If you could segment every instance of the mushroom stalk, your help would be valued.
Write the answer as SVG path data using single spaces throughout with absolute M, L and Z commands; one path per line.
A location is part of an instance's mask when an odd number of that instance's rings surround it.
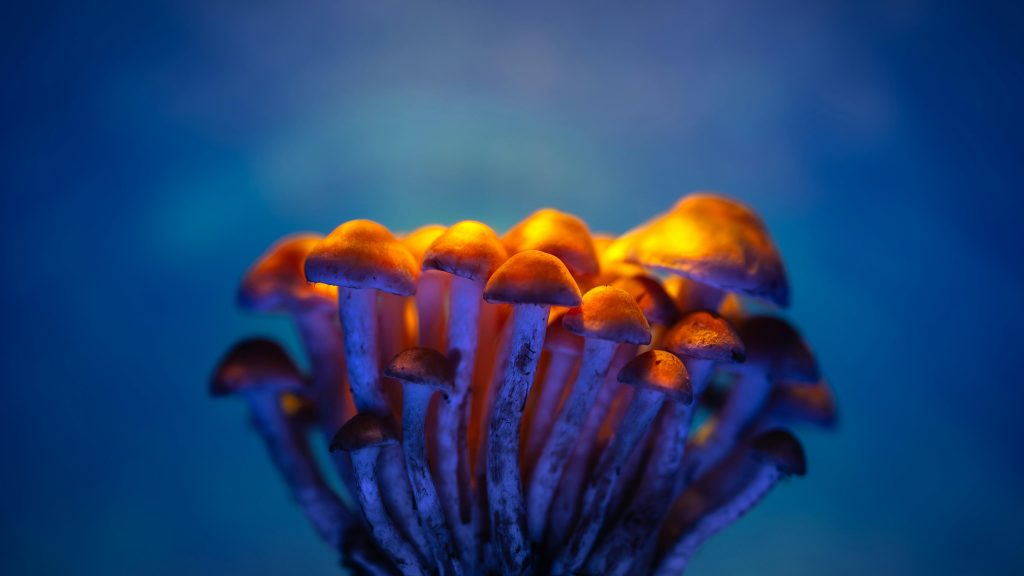
M 360 412 L 367 411 L 383 416 L 388 414 L 388 407 L 380 385 L 379 369 L 378 327 L 376 317 L 376 305 L 377 291 L 372 289 L 361 289 L 338 286 L 338 292 L 340 321 L 343 329 L 345 353 L 351 390 L 356 406 Z
M 611 443 L 602 456 L 584 495 L 582 512 L 566 548 L 555 564 L 553 573 L 559 574 L 572 573 L 581 569 L 603 525 L 611 498 L 622 471 L 636 446 L 648 431 L 665 398 L 665 393 L 655 390 L 637 389 L 626 413 Z
M 350 452 L 358 484 L 358 496 L 365 518 L 376 541 L 389 555 L 403 574 L 417 575 L 430 573 L 425 567 L 416 550 L 404 537 L 387 512 L 382 497 L 377 475 L 381 452 L 381 448 L 368 448 Z
M 245 396 L 251 410 L 254 424 L 265 444 L 269 454 L 284 478 L 292 494 L 320 536 L 335 548 L 339 547 L 343 530 L 353 522 L 354 518 L 331 489 L 317 467 L 309 446 L 303 436 L 281 408 L 279 391 L 274 390 L 258 389 L 246 392 Z
M 533 381 L 539 356 L 542 349 L 550 306 L 535 304 L 518 304 L 513 307 L 510 347 L 502 385 L 496 398 L 489 423 L 486 470 L 487 493 L 490 505 L 491 531 L 506 574 L 520 574 L 528 571 L 531 558 L 529 541 L 526 536 L 526 513 L 519 464 L 519 449 L 520 423 L 526 399 Z
M 402 424 L 403 432 L 403 440 L 402 444 L 406 459 L 408 475 L 415 499 L 419 515 L 425 526 L 429 545 L 433 556 L 439 567 L 444 567 L 444 572 L 461 573 L 453 565 L 454 551 L 442 507 L 431 476 L 427 455 L 425 428 L 427 414 L 431 398 L 436 390 L 420 385 L 403 383 L 404 394 Z
M 701 431 L 702 442 L 691 447 L 686 462 L 682 482 L 689 484 L 702 475 L 726 456 L 740 436 L 755 419 L 767 401 L 772 389 L 772 383 L 764 371 L 746 368 L 740 371 L 736 380 L 720 413 L 704 425 L 710 428 Z
M 438 487 L 447 518 L 459 547 L 463 560 L 470 569 L 476 565 L 478 545 L 475 526 L 479 523 L 478 508 L 472 505 L 469 453 L 467 431 L 470 412 L 473 374 L 475 364 L 483 284 L 468 278 L 454 276 L 451 281 L 448 329 L 448 357 L 454 369 L 454 392 L 449 401 L 439 404 L 437 434 Z
M 778 468 L 767 462 L 760 466 L 747 485 L 727 501 L 709 514 L 703 517 L 667 550 L 661 559 L 655 572 L 654 576 L 678 576 L 684 572 L 694 552 L 712 536 L 734 522 L 759 503 L 784 475 Z
M 563 472 L 577 442 L 582 428 L 600 387 L 606 376 L 618 343 L 613 341 L 587 338 L 585 342 L 579 371 L 572 389 L 537 462 L 529 489 L 527 515 L 531 540 L 538 543 L 543 537 L 549 510 Z
M 526 453 L 529 459 L 534 460 L 536 464 L 541 456 L 541 451 L 553 428 L 560 401 L 564 391 L 564 383 L 568 382 L 577 363 L 578 355 L 552 350 L 550 354 L 547 368 L 542 379 L 540 393 L 533 411 L 527 431 L 527 440 Z

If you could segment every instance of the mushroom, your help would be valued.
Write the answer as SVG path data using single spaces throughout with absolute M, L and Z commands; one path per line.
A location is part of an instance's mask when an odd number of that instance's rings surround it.
M 377 292 L 410 297 L 415 291 L 419 270 L 411 254 L 384 226 L 368 220 L 353 220 L 339 226 L 313 248 L 305 262 L 306 277 L 310 281 L 338 286 L 339 313 L 343 331 L 350 387 L 358 412 L 368 412 L 383 417 L 392 416 L 381 385 L 376 308 Z M 382 472 L 390 489 L 384 493 L 390 511 L 408 525 L 415 543 L 423 549 L 428 541 L 418 522 L 412 495 L 407 479 L 401 450 L 384 450 Z
M 805 422 L 829 429 L 835 427 L 839 418 L 835 397 L 828 383 L 824 378 L 810 385 L 783 381 L 777 383 L 768 401 L 762 421 L 758 426 L 764 429 L 775 427 L 781 423 L 796 422 Z
M 472 384 L 479 338 L 480 316 L 484 286 L 497 268 L 507 260 L 507 253 L 494 231 L 485 224 L 474 221 L 464 221 L 455 224 L 439 235 L 425 251 L 422 260 L 424 274 L 451 274 L 448 326 L 448 357 L 454 371 L 453 390 L 449 401 L 439 407 L 437 431 L 439 488 L 448 520 L 453 529 L 465 562 L 471 567 L 476 564 L 477 545 L 474 526 L 480 520 L 472 518 L 476 511 L 471 505 L 470 468 L 467 429 L 470 416 Z
M 711 475 L 694 487 L 690 501 L 683 500 L 679 509 L 686 512 L 674 525 L 686 527 L 683 533 L 671 539 L 654 572 L 655 576 L 674 576 L 682 574 L 694 552 L 712 536 L 734 522 L 760 502 L 780 480 L 793 475 L 802 476 L 806 473 L 806 462 L 803 447 L 789 431 L 777 429 L 763 433 L 752 440 L 748 448 L 735 457 L 736 462 L 727 462 L 715 471 L 724 473 Z M 728 476 L 728 488 L 723 491 L 721 477 Z
M 534 250 L 526 250 L 511 257 L 495 271 L 485 287 L 484 298 L 488 301 L 512 304 L 511 333 L 503 382 L 497 394 L 488 425 L 488 439 L 486 459 L 486 484 L 493 540 L 496 544 L 496 553 L 506 574 L 520 574 L 528 570 L 531 559 L 530 546 L 526 536 L 525 507 L 519 464 L 520 425 L 526 399 L 531 387 L 543 343 L 550 306 L 575 306 L 582 302 L 578 287 L 564 264 L 555 256 Z
M 746 348 L 746 363 L 735 366 L 736 378 L 724 405 L 718 413 L 704 425 L 698 433 L 698 440 L 692 444 L 688 451 L 684 481 L 691 482 L 722 458 L 761 413 L 776 381 L 786 381 L 795 384 L 812 384 L 819 380 L 819 370 L 812 353 L 797 331 L 787 322 L 779 318 L 768 316 L 754 316 L 739 325 L 738 333 Z
M 590 279 L 599 273 L 600 265 L 590 232 L 585 222 L 576 216 L 549 208 L 536 211 L 508 231 L 502 240 L 510 256 L 526 250 L 538 250 L 555 256 L 563 262 L 574 278 L 581 281 Z
M 305 437 L 295 422 L 289 417 L 282 404 L 285 394 L 304 392 L 302 377 L 297 367 L 281 346 L 268 339 L 254 338 L 238 342 L 221 360 L 211 380 L 210 393 L 214 396 L 239 395 L 245 399 L 250 409 L 255 427 L 263 439 L 271 458 L 287 484 L 292 496 L 302 508 L 321 538 L 337 549 L 344 545 L 340 537 L 355 520 L 322 476 Z
M 397 438 L 384 419 L 371 412 L 364 412 L 353 417 L 338 431 L 330 446 L 331 451 L 342 450 L 349 453 L 358 482 L 358 498 L 366 521 L 374 538 L 378 544 L 391 558 L 404 575 L 432 574 L 417 551 L 391 519 L 382 500 L 381 484 L 378 472 L 380 466 L 382 449 L 398 445 Z
M 616 524 L 603 538 L 587 562 L 588 572 L 604 574 L 626 574 L 643 550 L 651 535 L 655 533 L 665 512 L 683 485 L 679 480 L 688 433 L 694 412 L 692 404 L 676 402 L 668 406 L 661 423 L 662 434 L 654 446 L 652 455 L 641 483 Z M 744 347 L 735 331 L 720 317 L 710 312 L 700 311 L 688 314 L 665 335 L 664 347 L 680 358 L 688 373 L 694 397 L 700 398 L 706 388 L 715 364 L 743 361 L 745 354 Z
M 684 404 L 691 404 L 693 399 L 689 377 L 683 364 L 674 354 L 660 350 L 650 350 L 631 360 L 618 374 L 618 380 L 635 388 L 633 399 L 610 444 L 602 455 L 584 494 L 584 503 L 581 515 L 567 545 L 556 561 L 552 572 L 556 574 L 575 573 L 581 569 L 604 524 L 608 506 L 622 470 L 634 449 L 647 432 L 666 398 Z
M 437 391 L 447 399 L 453 391 L 451 367 L 444 355 L 430 348 L 416 347 L 404 351 L 397 355 L 385 370 L 385 375 L 401 382 L 403 389 L 403 412 L 402 416 L 403 446 L 406 458 L 406 467 L 419 515 L 425 526 L 428 540 L 436 563 L 446 573 L 462 573 L 452 562 L 456 555 L 450 533 L 446 524 L 444 512 L 431 476 L 427 453 L 425 424 L 431 399 Z
M 690 304 L 687 311 L 695 309 L 717 309 L 725 291 L 732 291 L 767 300 L 783 307 L 789 304 L 789 288 L 781 258 L 762 220 L 748 207 L 734 200 L 712 194 L 703 193 L 687 195 L 671 209 L 620 237 L 605 251 L 609 260 L 622 260 L 683 276 L 695 281 L 687 288 Z
M 563 323 L 569 331 L 584 337 L 584 349 L 577 376 L 548 440 L 544 446 L 531 480 L 527 512 L 531 540 L 537 542 L 541 540 L 547 522 L 548 512 L 562 473 L 577 441 L 582 427 L 600 386 L 604 380 L 619 343 L 646 345 L 651 341 L 650 327 L 640 307 L 630 294 L 620 289 L 608 286 L 599 286 L 584 294 L 581 305 L 570 310 L 564 316 Z

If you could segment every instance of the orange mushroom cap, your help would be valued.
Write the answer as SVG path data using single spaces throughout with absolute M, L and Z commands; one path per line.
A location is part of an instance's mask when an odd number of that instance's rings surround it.
M 264 252 L 245 273 L 237 293 L 238 305 L 244 309 L 262 311 L 282 311 L 297 307 L 305 308 L 334 307 L 336 300 L 336 287 L 314 284 L 307 281 L 304 274 L 304 263 L 309 253 L 322 237 L 315 234 L 295 234 L 282 237 Z
M 723 317 L 708 311 L 695 311 L 685 316 L 666 333 L 663 343 L 666 349 L 680 356 L 718 361 L 744 362 L 746 353 L 744 346 L 739 336 Z
M 488 225 L 475 221 L 463 221 L 453 225 L 437 237 L 425 252 L 422 262 L 423 269 L 436 269 L 480 282 L 486 282 L 491 276 L 508 258 L 508 253 L 495 232 Z
M 584 337 L 643 345 L 649 344 L 651 340 L 650 326 L 640 307 L 630 294 L 618 288 L 607 286 L 599 286 L 588 291 L 583 297 L 580 305 L 567 311 L 562 322 L 569 331 Z
M 561 259 L 575 277 L 595 276 L 600 270 L 600 265 L 589 229 L 583 220 L 573 215 L 553 209 L 547 208 L 535 212 L 509 230 L 501 240 L 510 255 L 527 250 L 537 250 L 551 254 Z
M 578 306 L 581 301 L 580 291 L 575 281 L 562 261 L 553 255 L 535 250 L 526 250 L 513 255 L 493 273 L 485 288 L 484 299 L 490 303 L 535 304 L 558 306 Z
M 661 350 L 650 350 L 637 356 L 628 362 L 618 374 L 618 381 L 635 387 L 657 390 L 686 404 L 693 403 L 693 394 L 689 376 L 685 367 L 679 359 L 672 353 Z
M 339 226 L 315 246 L 306 259 L 305 266 L 306 277 L 309 281 L 360 289 L 374 289 L 403 296 L 415 294 L 419 268 L 411 253 L 383 225 L 367 220 L 353 220 Z

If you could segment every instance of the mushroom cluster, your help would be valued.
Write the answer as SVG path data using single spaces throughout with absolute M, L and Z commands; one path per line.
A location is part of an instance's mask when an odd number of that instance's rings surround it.
M 803 338 L 776 310 L 789 304 L 789 289 L 781 260 L 762 220 L 745 205 L 714 194 L 692 194 L 661 215 L 617 238 L 592 234 L 581 219 L 549 208 L 536 212 L 501 236 L 481 222 L 463 221 L 448 227 L 431 225 L 399 237 L 371 220 L 347 221 L 325 237 L 309 234 L 284 237 L 254 263 L 240 285 L 238 301 L 243 309 L 286 314 L 293 318 L 309 364 L 305 375 L 281 345 L 262 337 L 241 341 L 224 356 L 212 377 L 211 394 L 244 397 L 271 458 L 311 524 L 353 574 L 680 574 L 703 542 L 747 512 L 783 478 L 805 474 L 804 449 L 787 427 L 799 423 L 830 427 L 837 417 L 833 396 Z M 315 433 L 330 447 L 330 456 L 316 458 Z

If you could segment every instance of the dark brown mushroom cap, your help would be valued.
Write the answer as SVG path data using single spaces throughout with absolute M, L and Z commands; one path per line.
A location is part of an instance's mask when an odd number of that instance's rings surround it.
M 640 307 L 631 295 L 621 289 L 609 286 L 598 286 L 588 291 L 583 297 L 580 305 L 571 309 L 564 314 L 563 323 L 569 331 L 587 338 L 591 338 L 642 345 L 650 344 L 651 338 L 650 327 Z
M 303 380 L 300 370 L 288 354 L 277 342 L 264 338 L 251 338 L 239 342 L 232 347 L 220 361 L 211 379 L 210 394 L 214 396 L 230 395 L 248 389 L 253 389 L 265 386 L 272 386 L 283 391 L 298 391 L 303 387 Z
M 583 346 L 583 338 L 578 335 L 571 332 L 563 324 L 564 312 L 554 319 L 549 324 L 545 339 L 544 345 L 545 349 L 555 352 L 572 355 L 577 355 L 581 354 Z
M 535 250 L 525 250 L 511 257 L 495 271 L 486 285 L 483 298 L 490 303 L 531 304 L 572 307 L 580 304 L 581 298 L 579 288 L 563 262 L 553 255 Z
M 744 345 L 737 333 L 725 319 L 712 312 L 700 310 L 687 314 L 664 335 L 664 348 L 679 356 L 725 362 L 743 362 L 745 358 L 745 350 Z
M 491 276 L 508 258 L 508 253 L 495 232 L 488 225 L 475 221 L 463 221 L 453 225 L 441 234 L 427 249 L 422 260 L 424 270 L 435 269 L 479 282 L 486 282 Z
M 383 225 L 367 220 L 353 220 L 339 226 L 315 246 L 306 259 L 305 266 L 306 277 L 310 281 L 352 288 L 373 289 L 404 296 L 415 294 L 419 268 L 410 252 Z
M 501 239 L 510 256 L 526 250 L 537 250 L 551 254 L 562 260 L 575 277 L 596 275 L 601 268 L 589 229 L 583 220 L 575 216 L 549 208 L 538 210 L 512 228 Z
M 386 419 L 369 412 L 364 412 L 356 415 L 347 421 L 337 432 L 330 443 L 330 452 L 341 450 L 351 452 L 358 451 L 363 449 L 398 444 L 398 438 L 391 425 Z
M 812 384 L 820 379 L 819 369 L 812 352 L 795 328 L 783 319 L 770 316 L 755 316 L 749 318 L 738 326 L 738 333 L 746 348 L 747 364 L 764 369 L 772 380 L 791 382 L 795 384 Z
M 650 350 L 637 356 L 628 362 L 618 374 L 618 381 L 635 387 L 652 389 L 660 391 L 685 404 L 690 404 L 693 400 L 692 389 L 689 376 L 684 365 L 674 354 L 661 350 Z
M 806 472 L 806 460 L 803 448 L 798 439 L 789 431 L 782 429 L 775 429 L 760 434 L 751 441 L 751 448 L 758 459 L 772 463 L 783 475 L 792 475 L 803 476 Z
M 716 195 L 703 193 L 686 196 L 670 210 L 624 235 L 608 249 L 609 256 L 682 275 L 727 291 L 733 291 L 768 300 L 782 306 L 788 305 L 789 297 L 788 283 L 781 258 L 763 222 L 751 209 L 739 202 Z
M 452 391 L 453 370 L 447 358 L 441 353 L 433 349 L 424 347 L 414 347 L 404 350 L 396 355 L 384 371 L 385 376 L 405 383 L 423 385 L 448 393 Z
M 336 305 L 336 289 L 332 286 L 312 284 L 306 280 L 304 273 L 304 263 L 307 256 L 322 237 L 314 234 L 294 234 L 282 238 L 273 244 L 247 271 L 239 287 L 237 298 L 239 306 L 245 309 L 260 311 L 282 311 L 296 308 L 319 308 L 330 309 Z
M 666 326 L 672 324 L 677 320 L 679 312 L 674 301 L 659 281 L 649 276 L 643 275 L 635 275 L 614 280 L 611 285 L 621 289 L 630 294 L 638 304 L 650 324 L 662 325 Z
M 774 387 L 768 406 L 768 410 L 771 415 L 789 421 L 806 422 L 827 428 L 832 428 L 837 424 L 839 417 L 836 401 L 831 389 L 826 380 L 823 379 L 811 385 L 791 385 L 786 382 L 780 382 L 778 386 Z
M 445 226 L 437 224 L 428 224 L 400 237 L 400 241 L 409 251 L 417 263 L 422 262 L 425 254 L 430 245 L 446 230 Z

